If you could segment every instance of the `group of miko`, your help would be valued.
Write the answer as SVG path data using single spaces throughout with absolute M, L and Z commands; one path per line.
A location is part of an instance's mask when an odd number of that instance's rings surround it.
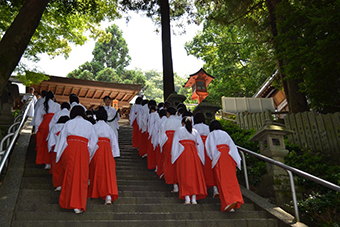
M 100 106 L 94 114 L 81 105 L 78 98 L 75 94 L 71 94 L 69 98 L 70 102 L 61 103 L 61 105 L 54 101 L 54 94 L 50 91 L 44 93 L 42 98 L 37 101 L 34 107 L 34 115 L 32 123 L 35 127 L 36 133 L 36 164 L 45 164 L 45 169 L 49 169 L 53 180 L 53 185 L 56 191 L 60 191 L 59 202 L 60 207 L 66 209 L 73 209 L 75 213 L 79 214 L 86 210 L 87 198 L 101 198 L 105 199 L 105 204 L 111 204 L 113 200 L 118 199 L 118 194 L 116 174 L 116 166 L 114 158 L 120 156 L 120 152 L 118 144 L 118 126 L 119 114 L 114 108 L 110 106 L 111 100 L 109 96 L 104 97 L 105 106 Z
M 171 106 L 168 102 L 158 104 L 153 100 L 144 100 L 139 97 L 131 109 L 129 118 L 130 123 L 133 127 L 133 147 L 138 148 L 139 155 L 142 157 L 147 157 L 147 163 L 148 169 L 154 169 L 158 176 L 168 184 L 174 185 L 172 192 L 179 192 L 179 198 L 184 200 L 184 204 L 197 204 L 197 200 L 204 199 L 207 195 L 207 189 L 213 186 L 213 197 L 220 198 L 221 204 L 221 211 L 234 211 L 244 203 L 236 175 L 236 167 L 240 168 L 241 163 L 241 159 L 236 146 L 231 138 L 222 128 L 221 124 L 216 119 L 210 122 L 209 126 L 205 124 L 205 116 L 201 113 L 196 113 L 194 117 L 190 111 L 187 111 L 184 104 L 179 104 L 176 108 Z

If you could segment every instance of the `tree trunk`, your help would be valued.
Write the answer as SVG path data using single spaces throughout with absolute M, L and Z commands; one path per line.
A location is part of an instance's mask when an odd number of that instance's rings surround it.
M 166 100 L 169 95 L 175 91 L 174 86 L 173 64 L 172 61 L 171 43 L 170 22 L 170 16 L 169 1 L 167 0 L 159 0 L 161 12 L 162 46 L 163 68 L 163 82 L 164 100 Z
M 283 60 L 278 57 L 277 62 L 278 60 L 278 67 L 280 72 L 281 78 L 282 83 L 286 97 L 289 106 L 289 110 L 291 113 L 295 113 L 302 112 L 310 110 L 309 109 L 305 95 L 299 91 L 299 83 L 302 81 L 299 81 L 287 78 L 284 74 L 282 69 L 284 66 Z M 277 24 L 280 19 L 284 19 L 276 17 L 276 9 L 278 4 L 282 2 L 282 0 L 266 0 L 266 4 L 268 8 L 270 18 L 270 22 L 271 30 L 274 42 L 274 48 L 276 52 L 276 56 L 278 56 L 278 49 L 275 42 L 275 39 L 278 35 Z
M 35 31 L 38 26 L 41 19 L 43 13 L 49 1 L 50 0 L 26 0 L 24 4 L 19 13 L 13 22 L 4 35 L 0 43 L 0 95 L 1 95 L 6 84 L 13 71 L 16 67 L 19 62 L 31 39 Z

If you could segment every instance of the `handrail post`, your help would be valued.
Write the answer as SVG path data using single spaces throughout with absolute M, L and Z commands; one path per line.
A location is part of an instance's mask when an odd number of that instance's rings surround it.
M 249 191 L 249 183 L 247 170 L 246 161 L 245 157 L 244 152 L 243 152 L 239 150 L 237 150 L 241 153 L 243 166 L 245 179 L 246 187 Z
M 287 174 L 288 173 L 290 181 L 290 183 L 292 194 L 293 203 L 294 207 L 296 222 L 300 222 L 300 220 L 298 208 L 296 193 L 294 180 L 292 172 L 286 169 Z

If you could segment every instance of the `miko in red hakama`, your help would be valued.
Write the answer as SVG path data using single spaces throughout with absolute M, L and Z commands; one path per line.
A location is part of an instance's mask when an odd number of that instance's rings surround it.
M 178 183 L 176 168 L 177 163 L 172 164 L 171 161 L 171 153 L 173 138 L 175 131 L 173 130 L 168 130 L 165 132 L 168 138 L 164 145 L 163 146 L 163 152 L 162 152 L 164 160 L 163 166 L 164 176 L 166 184 L 174 184 Z
M 216 185 L 215 180 L 214 173 L 212 167 L 212 162 L 208 155 L 207 156 L 206 148 L 204 147 L 205 160 L 205 164 L 203 166 L 203 171 L 204 177 L 206 184 L 207 188 L 208 188 L 212 187 Z M 202 140 L 205 146 L 205 143 L 207 136 L 205 136 L 201 135 Z
M 158 145 L 157 144 L 156 151 L 158 153 L 157 158 L 157 174 L 160 178 L 163 174 L 164 176 L 164 168 L 163 170 L 164 158 L 163 153 L 161 153 L 160 146 Z
M 90 163 L 89 171 L 90 185 L 88 191 L 88 197 L 93 198 L 101 198 L 105 199 L 109 194 L 112 201 L 118 199 L 118 193 L 116 173 L 116 165 L 114 157 L 113 157 L 110 143 L 110 139 L 103 137 L 98 137 L 98 145 L 99 147 L 95 153 Z
M 38 129 L 38 131 L 36 135 L 36 149 L 37 153 L 36 158 L 36 164 L 51 164 L 51 159 L 50 154 L 48 151 L 48 144 L 47 140 L 46 140 L 49 133 L 49 124 L 54 114 L 55 113 L 48 113 L 43 116 L 43 120 Z
M 150 169 L 151 170 L 156 168 L 157 161 L 156 158 L 156 152 L 152 143 L 151 140 L 152 137 L 151 136 L 148 140 L 147 158 L 147 163 L 148 169 Z
M 145 132 L 141 132 L 140 130 L 139 143 L 139 148 L 138 146 L 139 151 L 139 155 L 142 157 L 147 154 L 148 142 L 148 136 L 146 130 Z
M 221 152 L 219 159 L 213 169 L 220 197 L 221 205 L 221 211 L 225 211 L 226 207 L 232 203 L 237 202 L 235 208 L 240 208 L 241 204 L 244 204 L 243 198 L 240 189 L 238 181 L 236 175 L 236 167 L 237 165 L 233 158 L 229 154 L 229 146 L 224 144 L 217 146 L 218 151 Z
M 89 153 L 87 144 L 89 140 L 83 137 L 77 136 L 72 135 L 67 137 L 67 143 L 68 145 L 65 149 L 61 157 L 60 161 L 64 170 L 65 174 L 63 179 L 61 191 L 59 200 L 59 204 L 61 208 L 70 209 L 80 209 L 84 211 L 86 210 L 87 199 L 88 189 L 89 167 Z
M 139 146 L 139 127 L 137 123 L 137 119 L 135 119 L 132 125 L 133 127 L 132 142 L 133 148 L 138 148 Z
M 202 164 L 197 152 L 196 146 L 194 141 L 190 140 L 181 140 L 180 143 L 184 148 L 184 150 L 177 160 L 176 159 L 177 174 L 179 186 L 179 199 L 185 199 L 185 196 L 196 195 L 196 200 L 204 199 L 207 195 L 207 191 L 202 168 Z

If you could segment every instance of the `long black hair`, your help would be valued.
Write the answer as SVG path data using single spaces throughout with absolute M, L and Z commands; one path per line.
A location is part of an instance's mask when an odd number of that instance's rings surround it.
M 65 123 L 70 119 L 69 116 L 63 115 L 65 116 L 62 116 L 58 119 L 57 124 Z
M 104 108 L 103 106 L 99 106 L 98 110 L 96 112 L 96 116 L 98 122 L 100 120 L 107 121 L 107 112 Z
M 75 117 L 80 116 L 84 118 L 85 120 L 86 116 L 85 118 L 85 112 L 83 107 L 78 105 L 74 106 L 71 110 L 70 115 L 70 119 L 74 119 Z
M 48 113 L 49 107 L 48 102 L 49 100 L 54 98 L 54 95 L 52 91 L 48 91 L 45 97 L 44 106 L 45 112 Z
M 203 113 L 201 112 L 197 112 L 194 116 L 194 124 L 204 123 L 205 121 L 205 117 Z
M 184 123 L 185 127 L 188 131 L 188 132 L 192 133 L 192 122 L 191 117 L 183 117 L 182 119 L 182 123 Z
M 214 131 L 215 130 L 222 130 L 222 126 L 220 122 L 215 119 L 211 121 L 209 125 L 210 132 Z

